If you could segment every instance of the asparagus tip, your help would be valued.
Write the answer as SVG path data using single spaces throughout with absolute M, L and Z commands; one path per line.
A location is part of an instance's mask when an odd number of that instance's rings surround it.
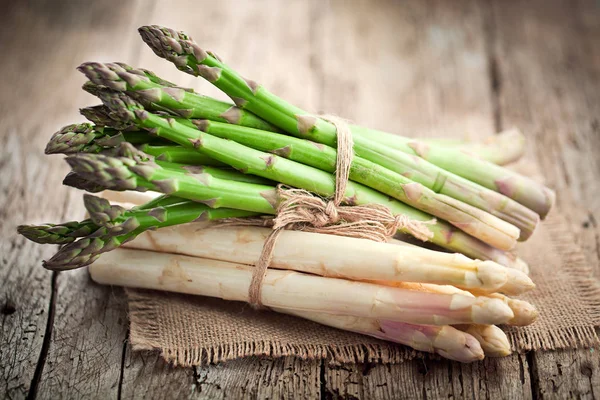
M 485 354 L 479 341 L 474 337 L 467 333 L 462 332 L 450 326 L 443 326 L 435 339 L 434 344 L 436 348 L 436 352 L 446 358 L 461 362 L 471 362 L 483 360 L 485 356 Z
M 475 323 L 489 325 L 506 323 L 515 317 L 511 308 L 503 301 L 499 299 L 482 297 L 478 297 L 475 304 L 472 307 L 472 321 Z
M 527 301 L 516 299 L 508 299 L 508 303 L 509 307 L 513 310 L 514 317 L 509 321 L 510 325 L 517 326 L 524 326 L 529 325 L 533 323 L 538 319 L 539 313 L 535 306 Z
M 511 347 L 508 338 L 502 329 L 494 325 L 469 325 L 464 331 L 478 340 L 486 356 L 495 357 L 504 357 L 511 354 Z
M 508 273 L 508 279 L 507 284 L 502 287 L 500 291 L 510 295 L 515 295 L 523 293 L 531 290 L 535 288 L 535 284 L 529 276 L 523 272 L 515 269 L 506 268 L 506 272 Z

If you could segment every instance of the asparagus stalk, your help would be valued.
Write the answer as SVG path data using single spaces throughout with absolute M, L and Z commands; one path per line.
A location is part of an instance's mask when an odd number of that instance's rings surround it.
M 105 199 L 88 196 L 86 200 L 86 206 L 91 216 L 90 220 L 100 227 L 92 233 L 68 244 L 62 248 L 50 259 L 43 263 L 45 268 L 55 270 L 65 270 L 83 267 L 91 264 L 103 253 L 111 251 L 126 243 L 145 231 L 169 226 L 197 221 L 206 221 L 224 218 L 232 218 L 254 216 L 258 214 L 251 212 L 224 208 L 218 209 L 212 209 L 206 205 L 193 202 L 184 202 L 145 209 L 140 209 L 125 211 L 110 205 Z
M 270 266 L 279 269 L 291 269 L 302 272 L 331 277 L 340 277 L 353 280 L 374 280 L 392 282 L 416 282 L 455 286 L 467 289 L 473 288 L 484 294 L 499 291 L 510 294 L 518 294 L 533 288 L 534 284 L 526 275 L 518 271 L 509 269 L 490 261 L 471 260 L 462 255 L 438 252 L 416 247 L 401 247 L 394 244 L 381 243 L 346 237 L 298 231 L 284 231 L 279 236 L 272 255 Z M 246 264 L 252 264 L 259 259 L 265 240 L 271 231 L 267 228 L 253 227 L 218 227 L 214 229 L 198 229 L 193 223 L 157 231 L 147 232 L 126 245 L 130 248 L 158 251 Z
M 149 155 L 154 157 L 159 161 L 166 161 L 174 163 L 194 165 L 213 166 L 224 166 L 228 165 L 211 158 L 201 153 L 181 146 L 142 144 L 136 147 L 141 151 Z
M 276 189 L 272 186 L 243 182 L 238 182 L 217 178 L 204 171 L 200 173 L 185 172 L 162 168 L 153 161 L 139 162 L 127 157 L 113 157 L 97 154 L 79 154 L 65 158 L 74 171 L 90 181 L 95 182 L 110 190 L 151 190 L 204 203 L 213 208 L 223 207 L 240 209 L 267 214 L 274 214 L 277 200 Z
M 507 164 L 516 160 L 522 156 L 524 149 L 525 138 L 521 133 L 516 130 L 510 130 L 488 138 L 482 143 L 474 143 L 464 140 L 432 139 L 423 139 L 422 141 L 437 145 L 452 146 L 458 148 L 468 154 L 470 154 L 499 165 Z M 151 71 L 142 68 L 137 69 L 122 63 L 113 63 L 117 66 L 129 72 L 148 78 L 154 85 L 150 85 L 152 89 L 174 88 L 178 88 L 198 96 L 205 102 L 209 102 L 209 109 L 220 106 L 222 111 L 227 112 L 224 106 L 232 106 L 217 100 L 197 95 L 192 89 L 179 87 L 175 84 L 161 78 Z M 146 109 L 154 111 L 169 111 L 172 110 L 159 102 L 144 101 L 145 96 L 135 96 L 137 100 L 141 102 Z M 98 85 L 89 81 L 84 84 L 83 89 L 97 96 Z M 188 105 L 184 102 L 181 102 L 179 109 Z M 271 131 L 277 131 L 277 127 L 271 126 Z M 251 124 L 240 123 L 241 126 L 251 126 Z M 193 117 L 197 118 L 213 119 L 209 117 Z M 243 114 L 249 111 L 240 110 Z M 216 122 L 220 119 L 214 119 Z M 117 70 L 122 71 L 118 67 Z M 105 124 L 110 126 L 110 123 Z
M 484 358 L 484 353 L 477 339 L 468 334 L 449 326 L 416 325 L 400 322 L 358 317 L 313 312 L 274 308 L 275 311 L 307 319 L 324 325 L 371 336 L 388 341 L 406 345 L 416 350 L 439 354 L 448 359 L 461 362 L 473 362 Z
M 476 157 L 469 156 L 457 149 L 440 146 L 431 145 L 420 141 L 362 127 L 355 127 L 354 133 L 368 137 L 382 144 L 409 154 L 416 155 L 436 165 L 453 173 L 492 190 L 499 192 L 525 206 L 539 214 L 541 218 L 545 217 L 553 205 L 555 198 L 555 192 L 529 178 Z
M 173 62 L 179 69 L 195 76 L 202 76 L 230 96 L 237 106 L 252 112 L 291 134 L 333 147 L 337 139 L 335 125 L 316 117 L 284 101 L 253 81 L 243 78 L 211 53 L 203 50 L 185 34 L 156 26 L 144 26 L 139 29 L 143 39 L 152 49 L 159 56 Z M 535 213 L 508 197 L 463 178 L 419 158 L 388 147 L 369 139 L 354 127 L 354 148 L 357 155 L 398 173 L 403 174 L 433 190 L 489 212 L 521 229 L 521 240 L 527 239 L 534 230 L 539 218 Z M 84 64 L 81 70 L 90 77 L 90 64 Z M 134 81 L 129 87 L 134 88 L 138 81 Z M 126 90 L 126 85 L 120 85 Z
M 435 192 L 403 176 L 360 157 L 354 157 L 350 170 L 350 179 L 382 192 L 415 208 L 445 220 L 469 234 L 495 247 L 508 251 L 515 246 L 519 233 L 517 228 L 488 213 Z M 283 157 L 333 173 L 336 167 L 337 151 L 329 146 L 318 146 L 306 140 L 285 136 L 280 134 L 204 120 L 193 120 L 194 124 L 202 131 L 215 136 L 232 140 L 256 149 L 273 153 Z
M 317 276 L 290 271 L 270 269 L 266 272 L 262 287 L 262 302 L 265 306 L 337 314 L 342 314 L 419 324 L 442 325 L 457 323 L 474 323 L 491 324 L 502 323 L 512 318 L 512 312 L 502 301 L 495 299 L 417 292 L 372 284 Z M 180 255 L 133 250 L 119 249 L 100 258 L 91 271 L 93 279 L 100 283 L 110 283 L 125 286 L 172 291 L 222 298 L 227 300 L 248 301 L 248 292 L 254 267 L 214 260 L 194 258 Z

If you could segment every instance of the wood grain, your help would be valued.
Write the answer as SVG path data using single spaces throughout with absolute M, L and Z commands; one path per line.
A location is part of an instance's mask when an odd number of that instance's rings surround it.
M 241 71 L 292 102 L 312 111 L 334 113 L 363 124 L 411 136 L 483 137 L 499 129 L 518 125 L 529 137 L 528 158 L 541 164 L 545 180 L 558 191 L 558 208 L 569 215 L 576 238 L 600 278 L 600 120 L 600 9 L 593 0 L 536 2 L 467 0 L 450 3 L 439 0 L 415 1 L 309 1 L 201 2 L 190 0 L 166 2 L 104 0 L 91 3 L 39 0 L 9 4 L 0 18 L 0 40 L 5 56 L 0 68 L 3 84 L 0 94 L 0 301 L 0 393 L 9 398 L 207 398 L 574 398 L 600 397 L 600 355 L 589 349 L 525 354 L 468 365 L 419 359 L 397 365 L 366 364 L 334 366 L 322 361 L 304 361 L 291 357 L 276 359 L 255 357 L 198 369 L 171 368 L 154 353 L 132 352 L 127 343 L 124 299 L 120 291 L 93 285 L 84 271 L 52 275 L 38 264 L 55 251 L 50 247 L 31 244 L 13 233 L 20 222 L 52 222 L 80 217 L 82 209 L 80 195 L 59 185 L 67 169 L 59 157 L 42 156 L 47 137 L 60 126 L 80 119 L 76 108 L 90 104 L 92 98 L 77 89 L 84 80 L 73 68 L 85 60 L 122 61 L 150 68 L 166 78 L 220 98 L 227 98 L 207 83 L 181 73 L 140 44 L 134 27 L 147 23 L 158 23 L 186 30 Z

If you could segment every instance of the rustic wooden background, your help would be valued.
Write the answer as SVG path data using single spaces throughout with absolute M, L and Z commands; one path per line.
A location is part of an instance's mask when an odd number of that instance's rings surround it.
M 527 159 L 539 163 L 550 186 L 558 191 L 558 209 L 569 216 L 577 241 L 600 275 L 600 2 L 588 1 L 357 1 L 260 1 L 136 0 L 69 1 L 31 0 L 3 2 L 0 29 L 0 216 L 0 397 L 15 398 L 410 398 L 600 398 L 600 355 L 592 349 L 534 352 L 467 365 L 449 362 L 414 361 L 398 365 L 360 365 L 333 367 L 320 360 L 252 358 L 204 368 L 173 370 L 152 353 L 133 353 L 127 343 L 127 320 L 121 290 L 93 285 L 84 270 L 58 274 L 42 269 L 40 260 L 53 254 L 54 248 L 32 244 L 14 233 L 18 222 L 53 222 L 80 217 L 82 210 L 80 194 L 59 185 L 68 168 L 60 157 L 45 157 L 42 150 L 50 134 L 67 123 L 81 120 L 77 108 L 97 102 L 78 88 L 85 80 L 74 70 L 83 60 L 120 61 L 152 69 L 169 79 L 214 95 L 218 92 L 156 58 L 138 37 L 136 27 L 153 22 L 188 31 L 207 48 L 212 48 L 237 69 L 308 110 L 332 112 L 370 126 L 409 135 L 485 136 L 516 125 L 528 135 Z

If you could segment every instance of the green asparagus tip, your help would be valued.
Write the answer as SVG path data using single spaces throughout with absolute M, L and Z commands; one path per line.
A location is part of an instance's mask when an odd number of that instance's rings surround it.
M 68 156 L 66 159 L 73 171 L 84 179 L 111 190 L 144 190 L 138 184 L 138 175 L 143 175 L 155 168 L 159 168 L 155 163 L 151 162 L 138 163 L 135 159 L 123 157 L 116 157 L 99 154 L 90 154 L 85 153 Z
M 67 125 L 57 132 L 53 134 L 45 149 L 45 154 L 56 154 L 61 153 L 65 154 L 76 153 L 82 151 L 96 151 L 98 147 L 93 144 L 91 144 L 99 134 L 94 130 L 94 126 L 88 123 L 81 123 L 79 124 L 75 124 Z
M 117 248 L 121 244 L 117 238 L 109 236 L 97 236 L 91 235 L 68 244 L 59 250 L 51 259 L 43 261 L 44 268 L 52 270 L 67 270 L 84 267 L 92 263 L 103 253 Z M 100 231 L 105 230 L 101 227 Z
M 104 226 L 108 223 L 122 216 L 127 211 L 123 207 L 115 205 L 111 205 L 109 201 L 103 198 L 86 194 L 83 197 L 85 207 L 94 223 Z
M 196 72 L 188 64 L 187 56 L 194 56 L 199 63 L 208 56 L 208 53 L 199 47 L 192 39 L 192 38 L 183 32 L 179 32 L 172 29 L 155 25 L 149 26 L 143 26 L 138 29 L 143 41 L 153 50 L 155 54 L 174 63 L 178 69 L 188 73 L 196 75 Z
M 29 240 L 41 244 L 66 244 L 74 241 L 76 237 L 64 236 L 70 231 L 64 226 L 57 225 L 47 224 L 41 225 L 21 225 L 17 227 L 17 232 Z
M 63 185 L 86 191 L 91 193 L 95 193 L 103 191 L 107 189 L 106 187 L 102 185 L 84 178 L 78 174 L 74 172 L 69 172 L 63 180 Z
M 102 90 L 98 86 L 103 86 L 110 89 L 121 92 L 127 91 L 127 85 L 135 86 L 141 81 L 149 82 L 150 80 L 142 70 L 138 70 L 124 64 L 114 63 L 87 62 L 80 65 L 77 69 L 85 75 L 93 84 L 98 85 L 95 87 L 89 84 L 83 90 L 92 90 L 97 97 Z
M 88 93 L 94 96 L 98 96 L 98 94 L 102 87 L 101 86 L 90 81 L 86 81 L 82 86 L 82 89 Z
M 132 124 L 137 119 L 144 119 L 147 113 L 139 102 L 135 100 L 123 93 L 114 91 L 109 89 L 100 89 L 98 96 L 110 111 L 110 117 L 115 120 L 127 124 Z
M 17 226 L 18 233 L 24 236 L 28 239 L 37 243 L 44 244 L 58 244 L 60 245 L 72 242 L 77 238 L 89 235 L 98 228 L 88 220 L 80 222 L 76 221 L 67 222 L 60 224 L 24 225 Z

